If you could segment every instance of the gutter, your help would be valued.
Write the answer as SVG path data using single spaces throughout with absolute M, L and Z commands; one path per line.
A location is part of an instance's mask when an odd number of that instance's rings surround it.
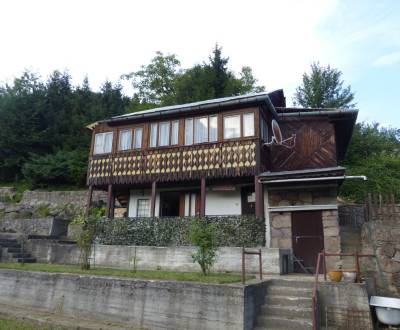
M 279 118 L 280 117 L 291 117 L 298 116 L 296 117 L 311 116 L 326 116 L 335 115 L 333 116 L 340 115 L 358 115 L 358 110 L 350 110 L 336 109 L 334 110 L 323 110 L 309 111 L 289 112 L 282 112 L 278 113 Z
M 262 184 L 269 183 L 279 183 L 302 182 L 323 181 L 339 180 L 352 179 L 360 179 L 366 182 L 367 178 L 366 176 L 348 176 L 344 175 L 342 176 L 323 177 L 311 178 L 301 178 L 287 179 L 267 180 L 259 179 L 258 182 Z

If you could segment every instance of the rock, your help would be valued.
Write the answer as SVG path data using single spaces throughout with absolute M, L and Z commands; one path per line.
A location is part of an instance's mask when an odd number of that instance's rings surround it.
M 388 243 L 383 245 L 381 251 L 382 254 L 390 258 L 394 257 L 395 251 L 394 245 Z
M 336 253 L 340 251 L 340 241 L 339 237 L 325 237 L 324 240 L 324 245 L 325 251 L 329 252 Z
M 291 218 L 290 214 L 286 213 L 287 214 L 277 214 L 273 215 L 272 220 L 272 227 L 279 229 L 280 228 L 291 228 Z
M 337 227 L 328 227 L 324 228 L 324 236 L 327 237 L 337 237 L 339 234 L 339 228 Z

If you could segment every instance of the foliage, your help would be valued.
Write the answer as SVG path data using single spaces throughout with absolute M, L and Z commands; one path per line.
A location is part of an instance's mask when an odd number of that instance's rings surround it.
M 342 72 L 329 66 L 325 67 L 320 65 L 318 62 L 314 62 L 311 66 L 311 73 L 303 73 L 302 84 L 296 90 L 293 100 L 295 105 L 299 105 L 303 107 L 318 108 L 352 108 L 356 105 L 353 103 L 354 95 L 351 91 L 350 86 L 343 88 L 343 80 L 341 80 Z
M 37 263 L 31 264 L 27 264 L 22 268 L 20 264 L 16 263 L 0 262 L 0 269 L 15 269 L 27 271 L 38 271 L 56 273 L 74 273 L 86 275 L 99 275 L 130 278 L 150 279 L 182 281 L 193 281 L 197 282 L 222 284 L 239 282 L 242 279 L 240 275 L 225 273 L 211 273 L 205 276 L 198 272 L 181 272 L 171 271 L 149 270 L 137 270 L 135 273 L 128 269 L 95 267 L 97 269 L 83 270 L 78 266 L 72 265 L 50 264 L 43 264 Z M 250 280 L 256 277 L 252 275 L 248 275 L 246 278 Z
M 81 269 L 84 270 L 90 270 L 90 257 L 92 250 L 92 246 L 96 235 L 97 229 L 97 225 L 99 218 L 95 216 L 90 216 L 85 219 L 83 225 L 82 231 L 77 240 L 77 245 L 80 250 L 80 257 L 79 257 Z
M 367 181 L 346 180 L 341 189 L 340 195 L 348 200 L 360 202 L 363 201 L 368 193 L 395 194 L 396 200 L 400 200 L 400 129 L 380 127 L 377 123 L 370 124 L 362 123 L 358 123 L 355 127 L 352 140 L 349 146 L 347 156 L 343 164 L 346 168 L 347 175 L 366 175 L 368 179 Z
M 217 248 L 215 243 L 216 239 L 216 228 L 215 224 L 209 223 L 205 221 L 195 221 L 195 220 L 190 223 L 189 240 L 196 248 L 196 252 L 192 255 L 193 261 L 198 263 L 200 265 L 203 275 L 207 275 L 215 262 Z
M 157 218 L 103 219 L 99 221 L 97 235 L 99 243 L 109 245 L 127 245 L 150 246 L 175 246 L 190 245 L 189 236 L 190 223 L 193 221 L 204 221 L 215 224 L 216 230 L 216 246 L 262 246 L 264 241 L 264 223 L 251 216 L 229 216 L 227 217 L 218 217 L 192 218 L 193 219 L 175 217 L 167 218 Z
M 0 181 L 19 181 L 24 174 L 34 186 L 42 186 L 56 183 L 83 184 L 85 179 L 87 162 L 87 155 L 91 137 L 89 132 L 85 127 L 88 123 L 118 114 L 123 114 L 129 99 L 121 94 L 121 85 L 105 82 L 100 92 L 95 92 L 90 89 L 88 79 L 84 80 L 81 86 L 72 86 L 67 72 L 54 71 L 44 83 L 38 75 L 27 71 L 14 80 L 12 84 L 0 85 Z
M 49 205 L 45 203 L 40 203 L 36 205 L 33 213 L 35 217 L 44 218 L 50 215 L 51 214 L 51 210 Z
M 186 103 L 209 99 L 263 91 L 265 87 L 256 85 L 257 81 L 254 77 L 251 68 L 247 66 L 243 67 L 238 78 L 228 67 L 229 58 L 222 57 L 222 48 L 216 45 L 207 63 L 197 64 L 190 68 L 182 69 L 176 55 L 168 55 L 164 56 L 162 52 L 157 52 L 155 56 L 148 65 L 142 66 L 140 70 L 124 75 L 123 78 L 132 80 L 132 84 L 135 90 L 134 98 L 131 100 L 130 110 L 142 110 L 151 107 Z

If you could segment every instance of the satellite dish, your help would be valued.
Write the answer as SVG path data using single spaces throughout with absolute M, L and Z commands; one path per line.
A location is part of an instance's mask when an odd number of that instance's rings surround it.
M 282 134 L 278 123 L 274 118 L 271 123 L 272 128 L 273 136 L 274 139 L 277 144 L 281 144 L 282 142 Z
M 271 141 L 264 144 L 266 146 L 270 146 L 274 145 L 281 146 L 291 149 L 295 147 L 296 138 L 296 134 L 292 134 L 292 136 L 286 139 L 283 139 L 282 133 L 280 127 L 278 123 L 275 119 L 272 119 L 271 123 L 272 131 L 272 136 Z

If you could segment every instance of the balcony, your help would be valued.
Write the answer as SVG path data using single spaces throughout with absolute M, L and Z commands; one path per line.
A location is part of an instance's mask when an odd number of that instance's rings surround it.
M 103 155 L 94 155 L 89 159 L 88 184 L 93 185 L 147 183 L 154 181 L 163 182 L 199 179 L 203 177 L 210 178 L 223 178 L 247 176 L 256 174 L 256 156 L 259 149 L 259 139 L 239 140 L 188 146 L 182 146 L 143 150 Z

